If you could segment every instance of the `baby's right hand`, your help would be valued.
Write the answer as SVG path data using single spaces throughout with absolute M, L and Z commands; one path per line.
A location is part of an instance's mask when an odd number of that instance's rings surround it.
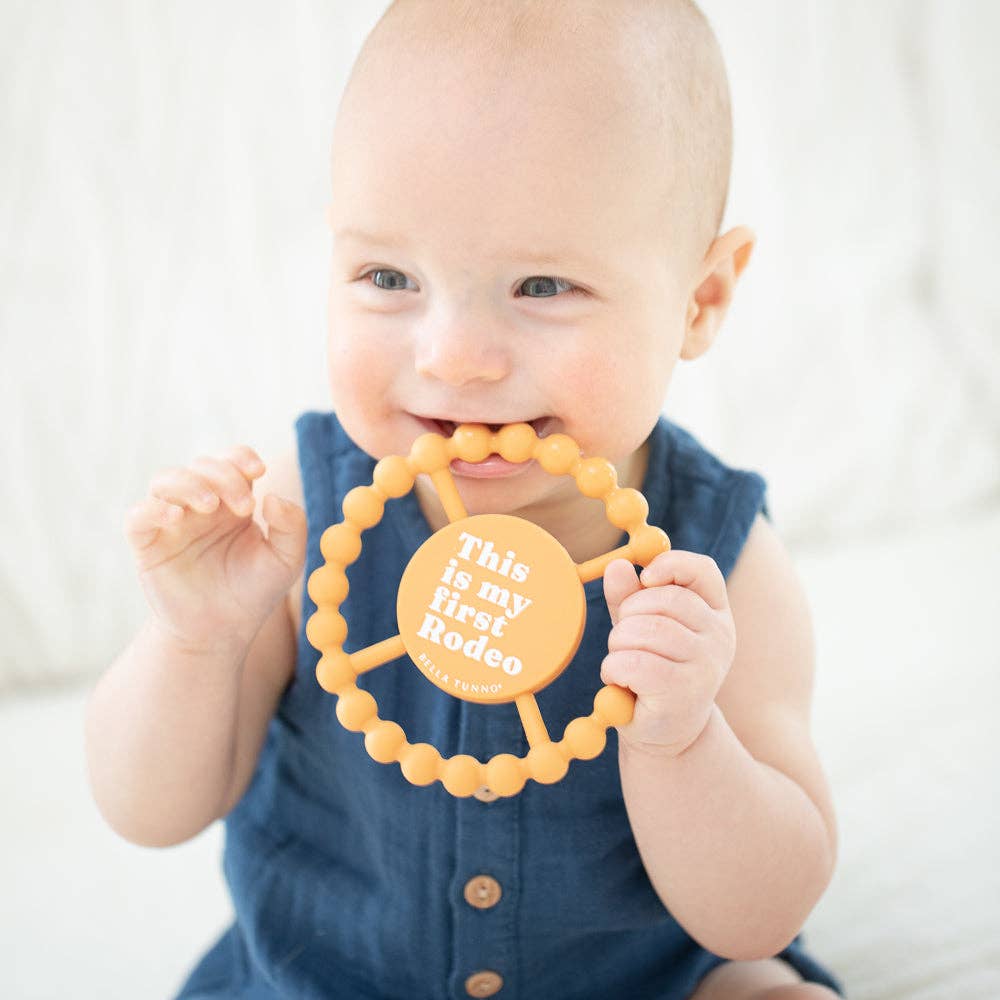
M 301 507 L 270 493 L 263 498 L 262 515 L 268 527 L 267 538 L 252 517 L 254 509 L 252 482 L 264 472 L 264 465 L 252 449 L 240 445 L 221 458 L 201 456 L 188 467 L 167 468 L 153 478 L 148 496 L 127 511 L 123 528 L 136 557 L 140 581 L 158 624 L 180 641 L 196 648 L 216 648 L 222 645 L 248 646 L 260 626 L 298 577 L 305 559 L 306 517 Z

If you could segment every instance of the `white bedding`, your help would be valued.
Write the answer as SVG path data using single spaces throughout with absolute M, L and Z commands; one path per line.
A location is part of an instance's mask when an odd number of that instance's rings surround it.
M 1000 700 L 1000 661 L 995 638 L 999 607 L 993 565 L 1000 546 L 999 509 L 986 516 L 943 524 L 923 533 L 796 554 L 813 609 L 819 649 L 814 731 L 833 786 L 841 829 L 841 852 L 835 880 L 805 927 L 811 948 L 842 976 L 854 1000 L 993 1000 L 1000 996 L 1000 815 L 996 791 L 1000 741 L 995 713 Z M 86 794 L 81 750 L 84 689 L 32 693 L 0 702 L 0 793 L 6 814 L 0 872 L 5 904 L 0 909 L 0 935 L 9 959 L 0 966 L 0 995 L 11 1000 L 122 1000 L 169 996 L 186 969 L 228 919 L 229 910 L 216 858 L 222 841 L 218 824 L 184 846 L 154 851 L 126 844 L 105 828 Z

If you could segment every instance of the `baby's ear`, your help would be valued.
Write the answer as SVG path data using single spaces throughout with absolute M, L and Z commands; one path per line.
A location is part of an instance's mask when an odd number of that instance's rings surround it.
M 753 232 L 745 226 L 737 226 L 713 241 L 703 260 L 700 280 L 692 293 L 688 306 L 684 343 L 680 354 L 681 358 L 690 360 L 698 357 L 710 347 L 716 336 L 732 299 L 737 280 L 748 262 L 756 239 Z

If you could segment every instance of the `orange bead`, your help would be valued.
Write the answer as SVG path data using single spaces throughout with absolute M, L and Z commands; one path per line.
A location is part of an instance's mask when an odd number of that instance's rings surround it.
M 337 563 L 345 566 L 355 561 L 360 554 L 362 545 L 358 529 L 350 523 L 340 522 L 325 529 L 320 539 L 320 545 L 321 553 L 327 561 Z
M 362 730 L 367 722 L 377 713 L 377 705 L 374 698 L 369 692 L 354 687 L 345 689 L 339 694 L 336 706 L 336 715 L 343 726 L 350 731 L 357 732 Z
M 505 460 L 515 463 L 525 462 L 532 459 L 537 440 L 537 435 L 530 423 L 515 423 L 503 426 L 495 436 L 495 441 L 498 452 Z
M 397 723 L 387 720 L 381 720 L 365 735 L 365 747 L 370 756 L 375 760 L 381 763 L 390 763 L 396 760 L 400 748 L 405 741 L 405 733 Z
M 373 481 L 388 497 L 397 498 L 403 496 L 413 488 L 414 477 L 406 461 L 402 456 L 391 455 L 383 458 L 377 463 L 373 471 Z
M 308 620 L 306 626 L 306 635 L 310 643 L 318 650 L 324 652 L 331 647 L 340 647 L 347 634 L 347 622 L 340 613 L 327 607 L 320 607 Z
M 569 749 L 574 757 L 585 760 L 594 758 L 604 750 L 606 743 L 606 730 L 600 723 L 591 716 L 574 718 L 567 726 L 564 733 L 563 741 Z
M 632 719 L 634 713 L 635 695 L 629 690 L 617 685 L 606 685 L 597 692 L 594 701 L 594 713 L 601 722 L 618 727 L 627 725 Z
M 406 744 L 400 751 L 399 758 L 402 773 L 410 783 L 420 786 L 429 784 L 437 779 L 441 761 L 440 755 L 436 748 L 426 743 Z
M 448 442 L 442 435 L 433 432 L 429 432 L 419 436 L 413 443 L 410 453 L 411 467 L 418 472 L 430 473 L 446 466 L 450 460 Z
M 497 754 L 485 766 L 486 785 L 501 796 L 509 796 L 519 793 L 524 785 L 527 777 L 521 760 L 513 754 Z
M 632 527 L 639 527 L 645 520 L 648 514 L 648 503 L 643 495 L 639 491 L 632 488 L 617 488 L 605 498 L 605 507 L 607 519 L 614 525 L 626 530 Z
M 595 498 L 604 496 L 617 486 L 617 475 L 614 466 L 604 458 L 592 457 L 583 460 L 575 472 L 575 479 L 580 492 L 589 497 Z
M 464 424 L 456 428 L 452 436 L 454 454 L 464 461 L 475 463 L 483 461 L 492 451 L 492 434 L 487 426 L 480 424 Z
M 311 573 L 307 583 L 307 592 L 316 604 L 328 604 L 339 605 L 347 595 L 349 587 L 346 575 L 341 567 L 337 565 L 324 564 L 318 567 Z
M 570 436 L 563 434 L 554 434 L 540 440 L 535 453 L 536 459 L 545 471 L 553 475 L 561 475 L 570 473 L 575 464 L 580 460 L 580 450 L 578 445 Z
M 342 504 L 345 518 L 363 529 L 371 527 L 378 523 L 382 518 L 384 510 L 384 501 L 378 492 L 370 486 L 357 486 L 349 491 L 345 496 Z
M 470 755 L 457 755 L 445 761 L 441 770 L 441 780 L 447 790 L 453 795 L 463 797 L 470 795 L 482 784 L 480 762 Z
M 319 659 L 316 669 L 316 677 L 321 686 L 330 693 L 336 693 L 347 684 L 353 684 L 356 679 L 356 674 L 352 668 L 349 655 L 343 652 L 334 651 L 325 654 Z
M 670 542 L 668 537 L 662 529 L 652 525 L 644 525 L 634 532 L 630 533 L 630 541 L 631 557 L 633 562 L 646 566 L 658 555 L 670 549 Z
M 569 762 L 555 745 L 550 742 L 533 747 L 527 755 L 526 759 L 530 772 L 531 777 L 536 781 L 543 784 L 555 783 L 563 778 L 568 770 Z

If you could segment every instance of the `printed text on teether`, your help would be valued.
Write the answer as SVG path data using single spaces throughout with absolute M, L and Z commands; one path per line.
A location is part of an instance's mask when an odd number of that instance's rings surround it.
M 505 626 L 520 615 L 533 603 L 531 599 L 489 580 L 483 579 L 475 590 L 473 573 L 460 567 L 459 560 L 516 582 L 525 582 L 531 568 L 515 559 L 515 553 L 508 549 L 503 560 L 494 549 L 493 543 L 463 531 L 459 537 L 461 545 L 455 557 L 451 557 L 444 568 L 417 635 L 451 651 L 461 651 L 464 656 L 515 677 L 523 668 L 522 660 L 513 655 L 505 656 L 499 648 L 488 644 L 491 637 L 503 639 Z M 471 638 L 456 629 L 449 630 L 445 619 L 470 627 L 480 635 Z M 474 599 L 485 603 L 487 607 L 463 602 Z

